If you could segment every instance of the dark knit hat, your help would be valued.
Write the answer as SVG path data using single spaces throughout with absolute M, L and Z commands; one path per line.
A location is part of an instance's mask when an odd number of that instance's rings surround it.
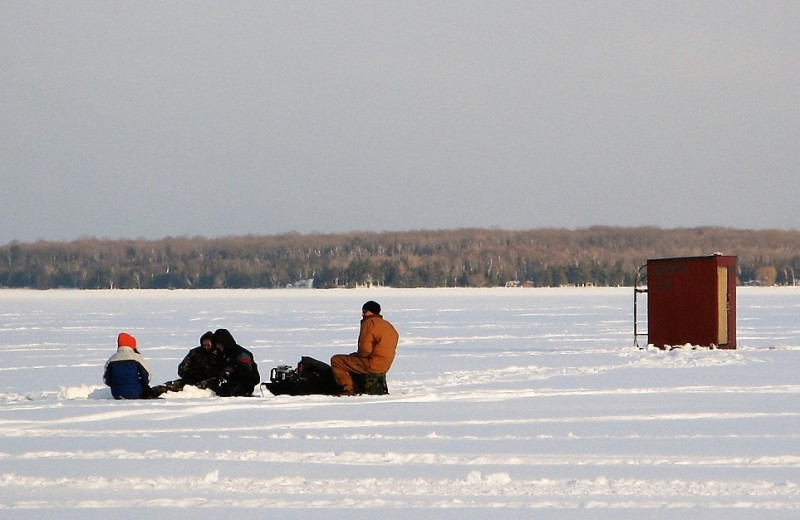
M 222 344 L 226 350 L 227 349 L 237 344 L 231 333 L 226 329 L 217 329 L 213 335 L 213 340 L 215 344 Z
M 368 311 L 379 316 L 381 312 L 381 305 L 374 301 L 368 301 L 362 305 L 362 311 Z
M 213 340 L 214 334 L 212 331 L 206 331 L 200 338 L 200 342 L 201 346 L 204 340 L 210 340 L 213 344 Z

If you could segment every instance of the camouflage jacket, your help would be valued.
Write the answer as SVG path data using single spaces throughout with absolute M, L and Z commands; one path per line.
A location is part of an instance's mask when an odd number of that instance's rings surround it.
M 195 384 L 209 379 L 218 377 L 222 367 L 221 358 L 218 352 L 215 348 L 210 351 L 206 351 L 201 345 L 192 349 L 181 362 L 178 366 L 178 375 L 186 384 Z

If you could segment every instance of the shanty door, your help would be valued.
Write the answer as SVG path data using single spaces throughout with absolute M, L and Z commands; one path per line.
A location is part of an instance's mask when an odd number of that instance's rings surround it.
M 717 345 L 724 345 L 728 344 L 729 303 L 728 288 L 728 266 L 718 266 L 718 281 L 717 285 L 718 295 L 717 301 L 718 305 L 718 336 Z

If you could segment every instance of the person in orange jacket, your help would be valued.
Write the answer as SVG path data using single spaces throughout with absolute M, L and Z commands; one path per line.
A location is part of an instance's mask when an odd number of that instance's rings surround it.
M 335 382 L 340 386 L 340 395 L 354 395 L 354 384 L 351 374 L 379 374 L 388 372 L 395 357 L 399 334 L 392 324 L 383 318 L 381 314 L 381 307 L 376 301 L 367 301 L 362 307 L 362 317 L 358 342 L 358 350 L 350 354 L 336 354 L 331 359 L 331 365 Z

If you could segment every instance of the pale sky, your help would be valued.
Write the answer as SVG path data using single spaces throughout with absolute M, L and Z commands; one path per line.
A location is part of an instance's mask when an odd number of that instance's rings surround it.
M 520 1 L 363 1 L 323 2 L 77 1 L 61 2 L 0 0 L 0 241 L 73 240 L 81 237 L 158 239 L 162 237 L 429 229 L 579 227 L 596 225 L 684 227 L 711 225 L 751 229 L 800 228 L 800 2 L 794 1 Z

